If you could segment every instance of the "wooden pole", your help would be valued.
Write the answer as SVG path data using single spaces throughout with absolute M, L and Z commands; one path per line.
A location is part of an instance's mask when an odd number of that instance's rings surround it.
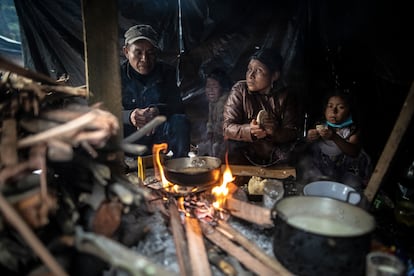
M 95 103 L 102 102 L 104 108 L 113 114 L 122 122 L 122 117 L 121 113 L 122 107 L 121 98 L 122 100 L 120 69 L 120 47 L 118 37 L 118 20 L 117 13 L 118 9 L 116 0 L 81 0 L 84 39 L 86 83 L 89 95 L 89 103 Z M 116 138 L 118 144 L 123 134 L 123 124 L 120 123 L 120 129 Z M 121 160 L 123 159 L 123 152 L 119 152 L 117 157 Z
M 414 81 L 403 105 L 398 118 L 391 133 L 383 151 L 377 163 L 373 173 L 365 190 L 364 193 L 368 201 L 372 202 L 386 173 L 398 147 L 401 140 L 409 124 L 413 114 L 414 110 Z

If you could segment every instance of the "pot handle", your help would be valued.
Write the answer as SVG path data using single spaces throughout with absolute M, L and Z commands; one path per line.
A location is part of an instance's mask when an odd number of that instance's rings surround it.
M 358 195 L 358 199 L 359 199 L 357 203 L 361 200 L 361 196 L 359 192 L 355 191 L 350 191 L 347 193 L 346 202 L 351 203 L 350 200 L 350 198 L 352 194 L 356 194 Z

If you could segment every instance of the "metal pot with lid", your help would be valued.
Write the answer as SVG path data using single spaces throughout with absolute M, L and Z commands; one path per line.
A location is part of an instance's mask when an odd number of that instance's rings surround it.
M 296 275 L 364 275 L 365 267 L 365 256 L 369 252 L 371 243 L 371 234 L 375 227 L 375 220 L 369 213 L 360 208 L 331 198 L 321 197 L 292 196 L 283 199 L 275 205 L 273 210 L 274 230 L 273 250 L 276 257 L 284 266 Z

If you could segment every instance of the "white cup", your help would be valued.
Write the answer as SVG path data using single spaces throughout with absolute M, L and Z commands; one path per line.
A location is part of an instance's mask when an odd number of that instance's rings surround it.
M 401 260 L 395 256 L 386 252 L 374 251 L 367 254 L 366 261 L 366 276 L 400 276 L 404 275 L 405 267 Z

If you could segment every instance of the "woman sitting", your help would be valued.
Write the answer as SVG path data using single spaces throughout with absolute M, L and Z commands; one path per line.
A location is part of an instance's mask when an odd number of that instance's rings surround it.
M 279 83 L 283 61 L 280 53 L 272 49 L 263 49 L 256 52 L 250 57 L 246 73 L 246 79 L 238 82 L 233 86 L 224 108 L 223 133 L 228 142 L 228 157 L 231 164 L 252 164 L 260 166 L 268 166 L 291 161 L 291 155 L 299 134 L 300 123 L 297 104 L 286 88 Z

